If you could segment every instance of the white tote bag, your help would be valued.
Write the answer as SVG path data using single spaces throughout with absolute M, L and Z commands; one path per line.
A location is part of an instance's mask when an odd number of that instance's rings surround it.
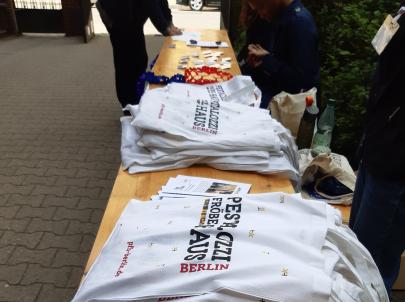
M 352 205 L 353 193 L 355 189 L 356 181 L 356 176 L 347 158 L 341 155 L 333 153 L 329 154 L 321 154 L 315 157 L 314 157 L 309 149 L 304 149 L 299 151 L 300 171 L 303 185 L 313 183 L 315 183 L 314 189 L 319 197 L 317 198 L 322 198 L 331 204 L 337 204 Z M 332 176 L 337 182 L 349 189 L 347 194 L 342 195 L 330 196 L 318 189 L 319 184 L 321 184 L 324 179 Z
M 273 98 L 270 103 L 269 108 L 271 111 L 272 117 L 279 121 L 281 124 L 291 131 L 294 137 L 297 137 L 300 124 L 306 108 L 306 99 L 309 95 L 314 98 L 316 104 L 316 99 L 317 89 L 313 88 L 307 92 L 293 95 L 285 92 L 280 93 Z

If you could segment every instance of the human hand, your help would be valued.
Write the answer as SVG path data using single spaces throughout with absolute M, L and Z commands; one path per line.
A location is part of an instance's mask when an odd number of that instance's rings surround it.
M 264 56 L 271 54 L 260 45 L 258 44 L 250 44 L 248 47 L 249 53 L 249 57 L 252 56 L 252 57 L 261 58 L 266 57 Z
M 168 35 L 168 36 L 172 36 L 181 35 L 182 34 L 182 30 L 172 24 L 173 25 L 170 25 L 167 31 Z
M 260 66 L 263 62 L 261 59 L 255 56 L 251 55 L 249 55 L 247 61 L 249 65 L 250 66 L 254 68 L 256 68 Z

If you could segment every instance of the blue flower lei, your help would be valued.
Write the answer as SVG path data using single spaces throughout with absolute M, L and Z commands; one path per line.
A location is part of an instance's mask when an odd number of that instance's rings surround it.
M 180 74 L 177 74 L 169 78 L 170 77 L 162 76 L 158 76 L 153 72 L 146 72 L 142 74 L 137 83 L 137 95 L 140 97 L 144 94 L 146 86 L 146 83 L 153 84 L 167 85 L 167 84 L 175 82 L 178 83 L 185 83 L 185 79 L 184 75 Z M 150 69 L 154 69 L 153 68 L 158 58 L 157 56 L 152 62 L 150 65 Z

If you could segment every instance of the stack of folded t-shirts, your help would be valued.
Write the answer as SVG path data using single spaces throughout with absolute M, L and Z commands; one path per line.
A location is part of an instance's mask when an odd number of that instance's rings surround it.
M 98 258 L 85 278 L 73 302 L 107 301 L 122 302 L 126 301 L 153 302 L 178 300 L 188 302 L 354 302 L 389 302 L 383 281 L 375 263 L 369 253 L 348 228 L 342 225 L 340 212 L 323 202 L 309 202 L 298 196 L 278 193 L 260 195 L 195 197 L 182 195 L 183 198 L 166 198 L 149 202 L 131 201 L 122 215 Z
M 183 168 L 196 164 L 205 164 L 221 170 L 254 171 L 267 174 L 282 174 L 298 183 L 298 162 L 297 149 L 290 133 L 279 123 L 271 117 L 268 110 L 257 108 L 257 98 L 261 95 L 249 77 L 237 77 L 231 81 L 217 85 L 198 86 L 186 84 L 173 84 L 163 88 L 147 91 L 144 95 L 139 106 L 128 106 L 133 117 L 125 117 L 121 119 L 123 129 L 121 150 L 123 165 L 131 173 L 135 173 Z

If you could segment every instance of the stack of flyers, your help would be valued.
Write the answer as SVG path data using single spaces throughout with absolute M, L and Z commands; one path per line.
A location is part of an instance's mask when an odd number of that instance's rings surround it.
M 241 195 L 245 195 L 249 193 L 252 184 L 241 183 L 224 180 L 212 179 L 208 178 L 194 177 L 180 175 L 175 178 L 170 178 L 167 184 L 159 191 L 158 195 L 152 196 L 151 200 L 161 200 L 165 198 L 184 198 L 190 196 L 198 196 L 209 197 L 221 195 L 232 195 L 236 194 Z
M 187 46 L 193 47 L 212 48 L 228 48 L 229 46 L 230 45 L 226 42 L 216 41 L 218 42 L 210 41 L 191 41 L 191 40 L 187 42 Z
M 202 35 L 198 32 L 193 32 L 183 31 L 181 35 L 172 36 L 172 40 L 175 41 L 189 42 L 191 40 L 196 40 L 196 41 L 200 40 L 201 36 Z

